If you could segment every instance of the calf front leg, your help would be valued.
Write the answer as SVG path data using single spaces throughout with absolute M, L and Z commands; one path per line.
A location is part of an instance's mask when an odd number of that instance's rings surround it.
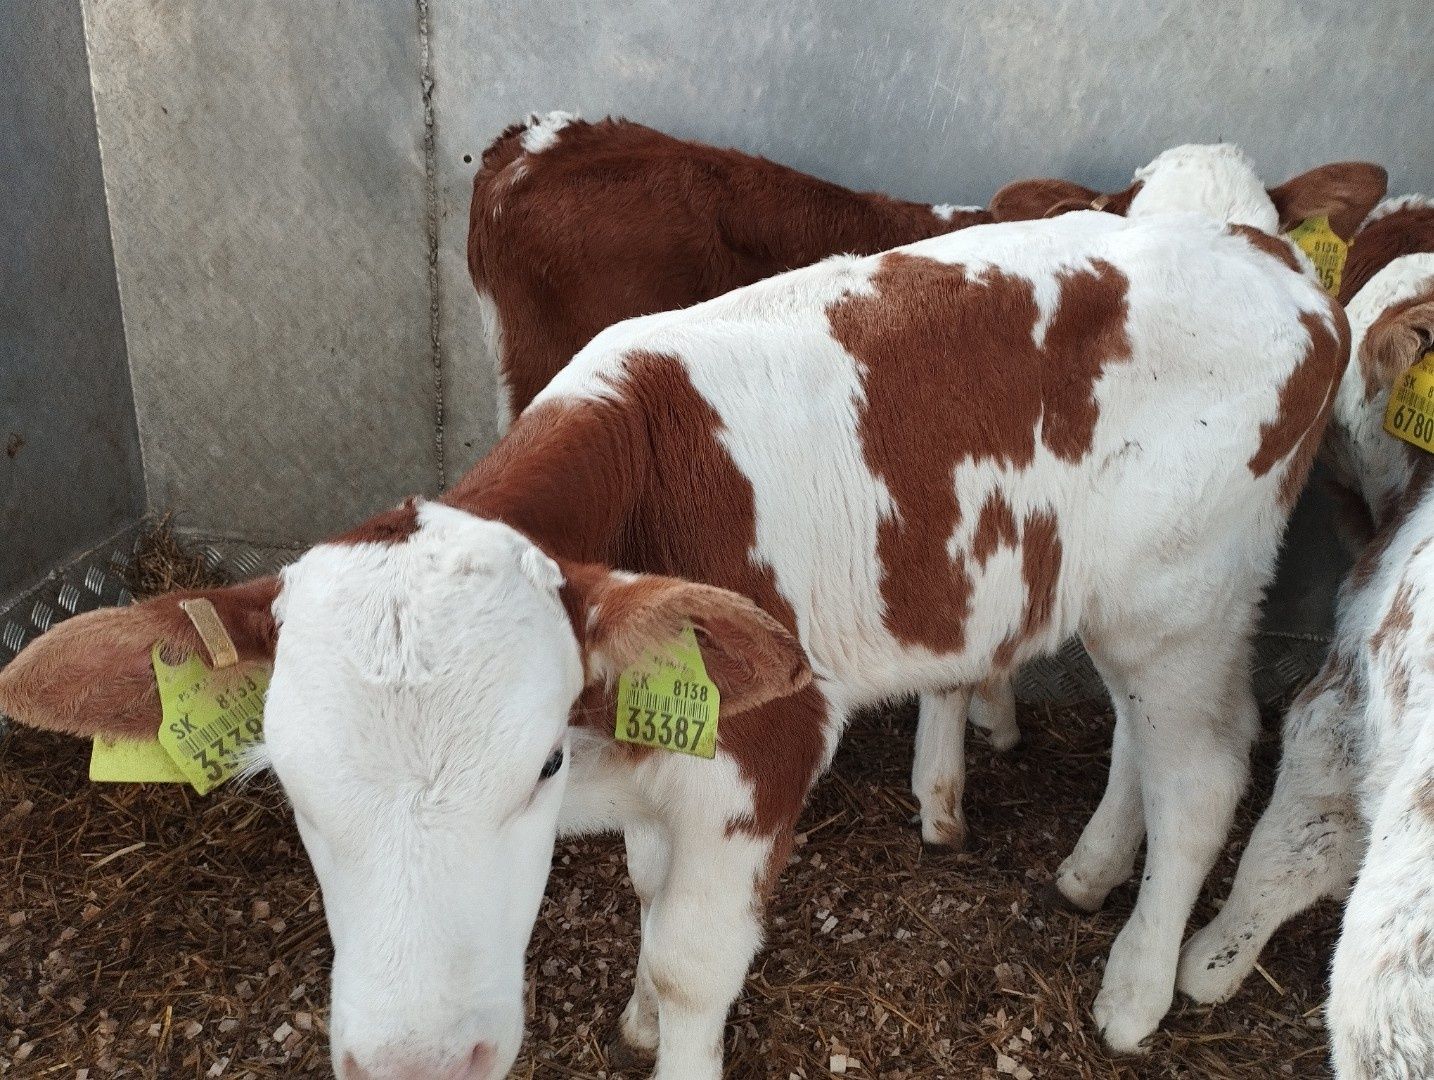
M 721 822 L 697 829 L 690 817 L 671 831 L 670 857 L 665 881 L 650 903 L 643 921 L 642 958 L 656 1003 L 659 1034 L 655 1080 L 719 1080 L 722 1070 L 723 1032 L 728 1011 L 737 996 L 762 938 L 763 886 L 777 839 L 727 830 Z
M 640 924 L 643 941 L 636 969 L 633 993 L 621 1017 L 620 1034 L 623 1044 L 638 1058 L 651 1058 L 656 1052 L 659 1041 L 658 1000 L 649 969 L 648 926 L 653 903 L 664 887 L 670 859 L 670 844 L 665 828 L 654 824 L 628 826 L 624 833 L 629 873 L 640 902 Z
M 917 727 L 912 768 L 912 789 L 919 802 L 923 841 L 931 845 L 959 848 L 964 845 L 967 831 L 963 807 L 966 770 L 964 747 L 967 714 L 971 693 L 969 687 L 920 695 Z
M 1347 705 L 1351 692 L 1338 677 L 1345 669 L 1332 655 L 1314 685 L 1322 688 L 1296 699 L 1285 726 L 1282 759 L 1274 793 L 1241 859 L 1230 897 L 1217 917 L 1191 938 L 1182 951 L 1177 984 L 1179 990 L 1199 1002 L 1219 1002 L 1231 996 L 1250 973 L 1269 938 L 1283 923 L 1325 897 L 1344 897 L 1357 873 L 1364 846 L 1364 832 L 1354 794 L 1355 779 L 1350 750 L 1351 725 L 1356 718 Z

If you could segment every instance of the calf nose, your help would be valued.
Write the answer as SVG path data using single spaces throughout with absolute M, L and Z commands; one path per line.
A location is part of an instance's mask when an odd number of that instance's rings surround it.
M 352 1053 L 345 1054 L 340 1073 L 340 1080 L 498 1080 L 493 1071 L 497 1053 L 490 1043 L 478 1043 L 473 1048 L 467 1060 L 445 1068 L 412 1064 L 389 1064 L 382 1068 L 367 1068 L 360 1064 Z

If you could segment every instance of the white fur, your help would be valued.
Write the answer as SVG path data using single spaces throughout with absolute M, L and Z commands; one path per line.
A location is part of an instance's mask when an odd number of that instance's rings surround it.
M 1361 225 L 1361 229 L 1384 217 L 1404 210 L 1434 207 L 1434 197 L 1415 193 L 1386 198 L 1372 210 Z
M 511 393 L 502 363 L 503 335 L 500 312 L 491 294 L 479 288 L 476 292 L 479 317 L 483 328 L 483 342 L 494 370 L 497 389 L 497 415 L 498 433 L 504 433 L 511 424 L 513 415 Z
M 942 221 L 949 223 L 957 212 L 978 212 L 985 208 L 977 206 L 966 206 L 942 203 L 931 206 L 932 214 Z
M 331 1033 L 336 1072 L 349 1054 L 375 1077 L 410 1067 L 440 1072 L 461 1067 L 481 1042 L 493 1047 L 496 1075 L 501 1076 L 517 1054 L 522 1028 L 523 954 L 546 879 L 567 770 L 539 784 L 539 772 L 554 747 L 565 745 L 567 712 L 582 683 L 578 650 L 556 591 L 557 567 L 512 529 L 434 504 L 421 507 L 419 531 L 406 543 L 316 547 L 283 573 L 282 630 L 266 710 L 266 743 L 320 881 L 335 952 Z
M 543 115 L 533 114 L 530 118 L 520 140 L 521 147 L 527 154 L 538 154 L 556 144 L 559 132 L 579 118 L 574 114 L 562 111 L 551 111 Z
M 1134 174 L 1134 179 L 1143 183 L 1130 205 L 1127 216 L 1134 217 L 1177 211 L 1203 212 L 1222 222 L 1249 225 L 1271 234 L 1278 233 L 1278 214 L 1247 155 L 1234 144 L 1184 145 L 1167 150 Z
M 1412 450 L 1381 430 L 1388 390 L 1368 398 L 1362 373 L 1352 364 L 1337 395 L 1329 442 L 1341 472 L 1364 495 L 1381 528 L 1367 581 L 1355 576 L 1341 590 L 1335 643 L 1321 677 L 1293 704 L 1285 724 L 1283 758 L 1275 792 L 1243 856 L 1230 898 L 1216 919 L 1192 938 L 1182 953 L 1179 988 L 1202 1002 L 1229 998 L 1253 968 L 1260 949 L 1284 921 L 1325 897 L 1349 898 L 1334 963 L 1327 1017 L 1339 1080 L 1414 1080 L 1434 1075 L 1434 764 L 1434 492 L 1428 492 L 1402 522 L 1378 520 L 1413 478 Z M 1434 288 L 1434 255 L 1413 255 L 1396 260 L 1374 277 L 1348 306 L 1356 347 L 1376 317 L 1391 304 Z M 1412 627 L 1379 638 L 1379 630 L 1401 593 L 1412 609 Z

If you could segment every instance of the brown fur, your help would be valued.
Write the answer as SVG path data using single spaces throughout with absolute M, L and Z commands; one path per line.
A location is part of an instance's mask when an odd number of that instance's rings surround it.
M 1015 548 L 1019 539 L 1015 519 L 1011 507 L 1000 492 L 991 492 L 982 508 L 973 538 L 971 552 L 978 565 L 983 568 L 989 559 L 1000 547 Z
M 1427 351 L 1434 347 L 1434 289 L 1392 305 L 1381 313 L 1362 338 L 1357 360 L 1364 384 L 1366 400 L 1371 400 L 1391 387 L 1397 379 Z
M 1320 316 L 1306 312 L 1300 318 L 1311 341 L 1304 355 L 1279 390 L 1277 415 L 1261 427 L 1259 447 L 1247 464 L 1253 475 L 1262 476 L 1282 461 L 1286 461 L 1285 470 L 1281 476 L 1279 496 L 1281 507 L 1288 511 L 1300 494 L 1316 455 L 1333 405 L 1336 388 L 1343 371 L 1348 353 L 1349 327 L 1342 308 L 1331 301 L 1329 309 L 1335 325 L 1333 334 Z
M 411 497 L 392 510 L 381 513 L 328 542 L 339 544 L 378 543 L 398 544 L 406 541 L 418 529 L 417 510 L 417 499 Z
M 1297 273 L 1305 272 L 1296 256 L 1291 242 L 1280 237 L 1275 237 L 1252 226 L 1240 224 L 1227 225 L 1229 232 L 1243 237 L 1253 246 L 1281 262 L 1287 267 Z
M 1339 297 L 1341 303 L 1346 304 L 1382 269 L 1397 258 L 1410 254 L 1434 252 L 1434 206 L 1412 206 L 1386 214 L 1360 229 L 1356 234 L 1343 269 Z
M 1387 172 L 1381 166 L 1366 162 L 1339 162 L 1320 166 L 1303 173 L 1267 191 L 1278 213 L 1281 231 L 1287 231 L 1310 217 L 1327 216 L 1332 230 L 1345 241 L 1352 239 L 1363 221 L 1387 192 Z
M 623 319 L 687 306 L 836 253 L 870 254 L 991 219 L 988 213 L 957 211 L 949 222 L 936 217 L 929 206 L 846 189 L 756 156 L 677 139 L 630 121 L 609 119 L 594 123 L 575 121 L 560 131 L 555 144 L 531 156 L 521 150 L 522 125 L 509 128 L 487 151 L 474 182 L 468 244 L 469 267 L 476 287 L 493 295 L 503 329 L 502 366 L 512 412 L 518 413 L 597 332 Z
M 128 608 L 106 608 L 73 617 L 40 636 L 0 672 L 0 711 L 28 725 L 85 737 L 100 734 L 130 738 L 151 738 L 158 730 L 162 718 L 150 653 L 156 643 L 164 645 L 164 656 L 172 662 L 196 653 L 213 662 L 179 602 L 202 597 L 211 600 L 233 641 L 241 662 L 272 661 L 277 632 L 270 608 L 278 590 L 278 578 L 266 577 L 228 588 L 174 592 Z
M 897 510 L 880 524 L 878 543 L 886 624 L 897 639 L 944 652 L 963 649 L 972 585 L 966 565 L 948 556 L 945 544 L 962 517 L 950 479 L 957 461 L 993 460 L 1021 468 L 1033 462 L 1037 429 L 1046 448 L 1066 461 L 1078 461 L 1089 450 L 1099 412 L 1092 388 L 1106 364 L 1128 360 L 1126 279 L 1111 266 L 1098 260 L 1091 269 L 1062 273 L 1061 298 L 1040 348 L 1032 337 L 1039 313 L 1030 282 L 992 270 L 971 277 L 960 267 L 895 252 L 882 259 L 870 296 L 852 296 L 833 305 L 828 313 L 834 336 L 860 362 L 866 398 L 858 426 L 867 465 L 888 485 Z M 962 402 L 960 417 L 950 415 L 950 402 Z
M 1126 214 L 1133 199 L 1143 186 L 1143 182 L 1137 181 L 1124 191 L 1108 194 L 1068 181 L 1057 179 L 1033 179 L 1012 182 L 1006 185 L 993 196 L 989 209 L 996 221 L 1008 221 L 1042 219 L 1080 210 L 1098 210 L 1121 216 Z
M 1003 640 L 994 651 L 993 663 L 996 670 L 1009 670 L 1021 645 L 1033 638 L 1050 623 L 1054 608 L 1056 589 L 1060 576 L 1062 549 L 1056 520 L 1052 514 L 1045 512 L 1034 512 L 1026 515 L 1022 538 L 1022 575 L 1026 590 L 1026 606 L 1022 624 L 1018 632 Z

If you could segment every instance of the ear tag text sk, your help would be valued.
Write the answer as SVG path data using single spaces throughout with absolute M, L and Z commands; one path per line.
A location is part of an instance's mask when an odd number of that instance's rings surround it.
M 164 661 L 160 643 L 153 646 L 152 659 L 163 711 L 158 740 L 184 777 L 202 796 L 238 772 L 244 751 L 262 741 L 263 704 L 269 681 L 268 669 L 259 665 L 210 669 L 201 657 L 193 655 L 177 666 Z
M 1384 426 L 1388 433 L 1426 451 L 1434 452 L 1434 350 L 1426 353 L 1402 375 L 1391 393 L 1385 415 Z
M 1287 237 L 1303 250 L 1314 265 L 1318 279 L 1328 293 L 1334 295 L 1339 292 L 1343 270 L 1350 246 L 1331 229 L 1327 215 L 1307 219 L 1287 233 Z
M 624 671 L 618 679 L 615 738 L 619 741 L 712 759 L 715 753 L 720 697 L 717 686 L 708 677 L 694 630 L 689 623 L 675 640 Z

